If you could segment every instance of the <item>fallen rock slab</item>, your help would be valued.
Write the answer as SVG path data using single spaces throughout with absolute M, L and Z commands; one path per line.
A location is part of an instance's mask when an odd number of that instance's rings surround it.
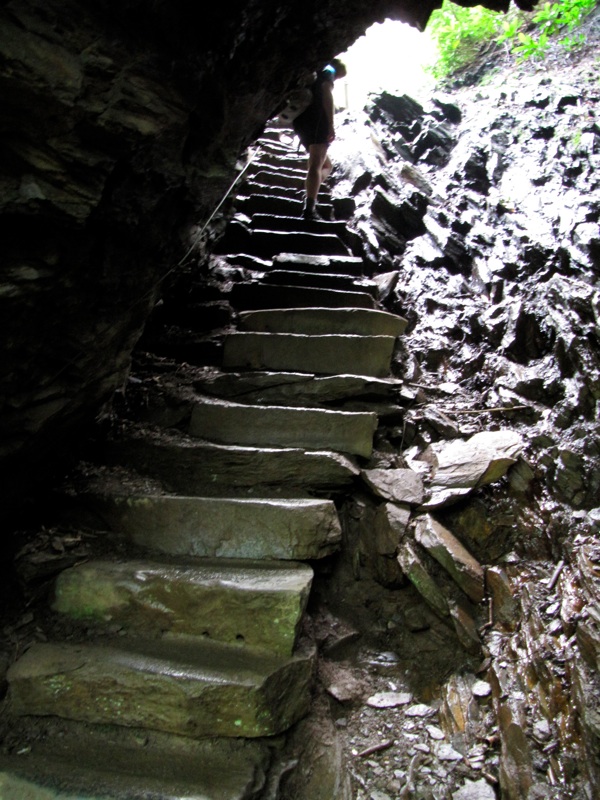
M 453 534 L 429 515 L 423 515 L 416 520 L 415 529 L 415 538 L 445 570 L 449 573 L 456 583 L 474 602 L 481 602 L 484 596 L 484 572 L 482 567 L 479 563 Z
M 411 543 L 404 541 L 401 546 L 397 558 L 399 565 L 404 573 L 431 608 L 444 618 L 450 614 L 447 600 L 435 581 L 428 572 Z
M 388 500 L 413 505 L 420 505 L 424 497 L 423 479 L 419 474 L 410 469 L 370 469 L 361 471 L 361 476 L 366 484 L 375 494 Z
M 522 435 L 514 431 L 505 430 L 478 433 L 466 440 L 454 440 L 450 442 L 434 443 L 428 450 L 434 456 L 429 488 L 429 496 L 423 506 L 425 508 L 435 508 L 448 505 L 469 493 L 475 488 L 495 482 L 505 474 L 511 465 L 515 463 L 524 446 Z

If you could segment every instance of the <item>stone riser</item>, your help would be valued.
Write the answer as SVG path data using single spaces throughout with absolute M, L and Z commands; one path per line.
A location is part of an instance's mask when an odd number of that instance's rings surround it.
M 251 310 L 309 307 L 336 308 L 344 308 L 348 307 L 374 309 L 376 304 L 373 297 L 366 292 L 296 286 L 274 286 L 260 283 L 235 284 L 231 293 L 231 302 L 235 309 L 244 311 Z
M 395 315 L 376 310 L 351 308 L 326 309 L 320 308 L 291 308 L 289 309 L 241 312 L 239 319 L 238 328 L 241 332 L 287 333 L 307 335 L 326 335 L 337 334 L 342 335 L 387 336 L 397 337 L 402 334 L 406 326 L 406 321 Z
M 365 337 L 341 335 L 304 336 L 299 334 L 253 333 L 233 333 L 225 339 L 223 362 L 225 368 L 241 368 L 306 372 L 322 374 L 357 374 L 376 377 L 388 376 L 395 341 L 394 337 L 380 336 Z

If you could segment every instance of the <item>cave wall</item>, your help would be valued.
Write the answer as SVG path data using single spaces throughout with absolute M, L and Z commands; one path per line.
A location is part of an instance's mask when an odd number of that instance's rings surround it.
M 14 0 L 0 3 L 0 273 L 1 374 L 0 379 L 0 464 L 4 473 L 3 496 L 18 493 L 21 478 L 41 473 L 97 415 L 126 378 L 131 353 L 160 291 L 160 281 L 188 248 L 191 227 L 207 218 L 235 174 L 235 161 L 274 111 L 298 70 L 318 66 L 346 48 L 373 23 L 389 17 L 406 21 L 422 29 L 439 0 L 332 0 L 281 2 L 273 0 L 204 5 L 183 0 L 129 0 L 116 4 L 101 0 Z M 505 11 L 509 0 L 489 0 L 487 6 Z

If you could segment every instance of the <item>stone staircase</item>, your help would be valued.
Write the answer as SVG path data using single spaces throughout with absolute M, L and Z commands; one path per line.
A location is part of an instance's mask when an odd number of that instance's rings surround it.
M 303 634 L 303 619 L 313 577 L 311 564 L 340 548 L 341 530 L 332 496 L 349 487 L 371 453 L 378 417 L 368 402 L 388 397 L 399 383 L 389 376 L 392 353 L 405 321 L 377 309 L 377 287 L 362 275 L 362 261 L 351 255 L 343 221 L 303 222 L 300 218 L 303 158 L 268 133 L 262 141 L 262 154 L 237 203 L 237 211 L 217 248 L 231 266 L 243 266 L 252 279 L 233 284 L 229 299 L 239 325 L 224 338 L 221 367 L 210 371 L 189 406 L 186 425 L 151 432 L 131 422 L 106 446 L 106 467 L 134 470 L 156 489 L 100 491 L 92 485 L 78 497 L 98 524 L 98 537 L 106 539 L 105 553 L 63 571 L 55 581 L 48 640 L 29 647 L 9 669 L 9 703 L 15 754 L 0 758 L 0 797 L 19 799 L 167 798 L 215 800 L 250 800 L 267 795 L 270 768 L 283 744 L 283 734 L 310 710 L 314 652 L 310 637 Z M 324 191 L 320 212 L 331 219 L 334 207 Z M 355 401 L 361 408 L 339 407 Z

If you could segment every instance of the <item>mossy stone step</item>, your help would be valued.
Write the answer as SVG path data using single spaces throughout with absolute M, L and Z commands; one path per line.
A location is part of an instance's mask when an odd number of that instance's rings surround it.
M 404 332 L 407 326 L 406 320 L 394 314 L 374 309 L 344 308 L 329 309 L 319 308 L 288 308 L 250 311 L 240 312 L 238 329 L 243 332 L 248 331 L 272 333 L 290 333 L 310 335 L 337 334 L 345 334 L 371 336 L 389 336 L 398 337 Z
M 111 497 L 91 498 L 90 503 L 112 528 L 128 536 L 138 545 L 158 552 L 185 556 L 254 559 L 316 559 L 329 555 L 338 549 L 341 539 L 341 530 L 334 503 L 329 500 L 306 498 L 289 499 L 158 496 Z
M 254 310 L 305 307 L 344 308 L 352 307 L 359 308 L 376 309 L 376 300 L 368 292 L 320 288 L 309 286 L 278 286 L 255 282 L 236 283 L 232 289 L 230 298 L 232 306 L 241 311 Z
M 134 732 L 121 737 L 114 727 L 100 731 L 74 723 L 63 724 L 60 736 L 49 736 L 31 741 L 30 736 L 24 740 L 25 755 L 0 755 L 0 797 L 4 800 L 147 800 L 154 798 L 169 800 L 258 800 L 264 788 L 269 764 L 269 754 L 266 745 L 255 740 L 215 739 L 200 740 L 146 732 L 137 745 Z
M 389 375 L 395 337 L 389 336 L 359 336 L 339 334 L 323 335 L 309 335 L 286 333 L 238 332 L 227 336 L 224 343 L 223 364 L 226 369 L 239 368 L 306 372 L 324 374 L 357 374 L 376 377 L 383 377 Z
M 149 640 L 132 642 L 121 648 L 71 644 L 35 644 L 8 671 L 12 713 L 16 715 L 50 715 L 98 724 L 109 724 L 163 731 L 198 738 L 213 736 L 252 738 L 280 734 L 303 716 L 309 708 L 312 656 L 304 655 L 288 659 L 260 654 L 247 649 L 213 642 L 196 643 Z
M 201 637 L 223 642 L 236 643 L 286 656 L 293 652 L 314 574 L 308 565 L 224 560 L 219 559 L 192 564 L 163 564 L 146 561 L 128 561 L 120 563 L 105 561 L 91 561 L 61 572 L 56 582 L 53 610 L 76 619 L 105 623 L 117 623 L 137 635 L 181 635 Z
M 369 412 L 346 412 L 320 409 L 277 406 L 239 404 L 207 397 L 194 404 L 189 430 L 190 435 L 207 440 L 226 444 L 279 446 L 286 447 L 302 447 L 315 450 L 332 450 L 370 458 L 372 450 L 374 433 L 377 426 L 377 414 Z

